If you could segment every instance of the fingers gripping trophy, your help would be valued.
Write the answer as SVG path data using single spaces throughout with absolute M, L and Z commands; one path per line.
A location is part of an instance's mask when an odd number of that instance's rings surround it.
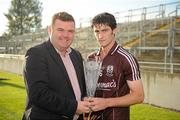
M 92 96 L 93 98 L 96 90 L 97 84 L 101 70 L 101 68 L 102 62 L 95 60 L 87 60 L 85 61 L 84 62 L 84 68 L 85 78 L 87 93 L 87 95 L 89 99 L 89 101 Z M 90 117 L 91 111 L 88 116 L 88 120 L 90 120 Z

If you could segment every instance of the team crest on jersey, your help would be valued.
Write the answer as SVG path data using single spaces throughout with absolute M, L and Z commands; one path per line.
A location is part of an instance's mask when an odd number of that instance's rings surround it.
M 106 75 L 110 77 L 114 75 L 113 74 L 114 66 L 112 65 L 108 65 L 106 71 Z

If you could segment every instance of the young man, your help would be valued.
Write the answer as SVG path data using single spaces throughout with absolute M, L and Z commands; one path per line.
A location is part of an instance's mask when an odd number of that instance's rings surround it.
M 129 120 L 129 106 L 134 104 L 143 102 L 144 96 L 143 86 L 140 79 L 140 73 L 138 64 L 136 60 L 133 56 L 120 46 L 119 46 L 115 40 L 115 36 L 117 24 L 115 18 L 112 14 L 106 13 L 102 13 L 95 16 L 92 20 L 92 28 L 94 32 L 96 38 L 100 46 L 99 51 L 90 55 L 88 59 L 94 59 L 102 61 L 101 73 L 100 73 L 96 91 L 95 97 L 91 99 L 91 108 L 94 113 L 92 113 L 91 119 L 106 120 Z
M 73 120 L 82 119 L 82 115 L 80 114 L 89 112 L 89 102 L 85 101 L 81 101 L 82 97 L 86 96 L 85 81 L 83 71 L 83 64 L 81 54 L 77 51 L 70 47 L 74 37 L 75 31 L 75 22 L 73 17 L 69 14 L 65 12 L 61 12 L 54 14 L 51 25 L 48 30 L 50 38 L 49 40 L 41 44 L 31 48 L 27 51 L 26 56 L 26 62 L 24 72 L 25 81 L 27 92 L 27 99 L 28 97 L 27 103 L 26 110 L 23 117 L 24 120 Z

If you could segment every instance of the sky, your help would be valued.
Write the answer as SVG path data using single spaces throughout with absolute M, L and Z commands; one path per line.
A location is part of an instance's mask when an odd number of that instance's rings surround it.
M 42 3 L 43 10 L 42 13 L 42 26 L 43 28 L 47 27 L 50 23 L 52 15 L 57 12 L 61 11 L 65 11 L 71 14 L 72 14 L 76 21 L 76 24 L 78 24 L 78 21 L 86 18 L 90 18 L 99 13 L 104 12 L 108 12 L 112 13 L 130 10 L 131 9 L 136 9 L 140 8 L 153 6 L 168 3 L 175 2 L 180 0 L 40 0 Z M 0 37 L 7 29 L 8 22 L 4 14 L 4 13 L 8 13 L 8 9 L 10 8 L 11 4 L 11 0 L 0 0 Z

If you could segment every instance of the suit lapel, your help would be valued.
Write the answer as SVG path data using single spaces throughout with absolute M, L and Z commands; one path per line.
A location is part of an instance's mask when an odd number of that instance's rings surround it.
M 47 41 L 47 47 L 51 57 L 52 57 L 57 64 L 59 66 L 65 77 L 65 79 L 67 79 L 68 84 L 70 87 L 72 91 L 73 91 L 73 90 L 69 77 L 65 67 L 62 60 L 60 56 L 55 49 L 51 43 L 50 41 L 51 40 Z

